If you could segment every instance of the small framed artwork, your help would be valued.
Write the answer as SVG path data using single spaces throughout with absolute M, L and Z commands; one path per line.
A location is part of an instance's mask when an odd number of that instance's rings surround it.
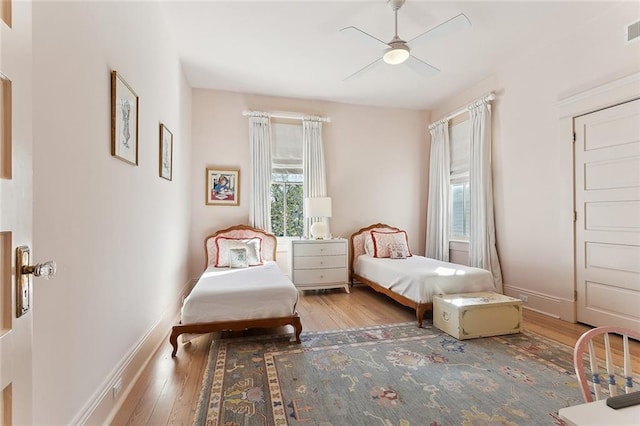
M 138 129 L 139 107 L 139 99 L 135 91 L 130 87 L 118 72 L 114 70 L 111 74 L 111 111 L 112 133 L 111 147 L 112 155 L 121 160 L 134 165 L 138 165 Z
M 160 137 L 159 150 L 160 154 L 159 167 L 159 176 L 170 181 L 172 180 L 172 162 L 173 140 L 173 134 L 162 122 L 160 125 Z
M 226 205 L 239 206 L 239 201 L 240 175 L 239 169 L 217 168 L 206 168 L 206 205 Z

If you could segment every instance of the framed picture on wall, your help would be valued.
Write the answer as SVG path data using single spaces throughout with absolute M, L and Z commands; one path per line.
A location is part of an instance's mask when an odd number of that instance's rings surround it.
M 162 123 L 160 124 L 159 161 L 159 176 L 170 181 L 172 180 L 172 162 L 173 140 L 173 133 Z
M 111 147 L 112 155 L 121 160 L 134 165 L 138 165 L 138 129 L 139 107 L 139 99 L 136 93 L 127 83 L 117 71 L 113 70 L 111 74 L 111 114 L 112 130 Z
M 239 169 L 223 168 L 214 167 L 206 169 L 206 205 L 226 205 L 239 206 L 240 173 Z

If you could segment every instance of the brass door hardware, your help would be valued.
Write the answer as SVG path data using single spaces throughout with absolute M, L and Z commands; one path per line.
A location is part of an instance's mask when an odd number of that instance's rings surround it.
M 25 314 L 30 309 L 30 305 L 32 288 L 32 283 L 31 276 L 42 277 L 49 279 L 53 278 L 56 273 L 56 265 L 55 261 L 48 261 L 40 264 L 30 265 L 30 248 L 27 246 L 21 246 L 16 248 L 16 316 L 17 318 Z

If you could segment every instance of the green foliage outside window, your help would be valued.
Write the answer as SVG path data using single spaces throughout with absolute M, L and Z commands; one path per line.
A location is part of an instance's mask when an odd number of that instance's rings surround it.
M 273 234 L 277 236 L 302 236 L 304 227 L 302 175 L 294 174 L 276 174 L 275 172 L 272 176 L 271 197 L 271 225 Z

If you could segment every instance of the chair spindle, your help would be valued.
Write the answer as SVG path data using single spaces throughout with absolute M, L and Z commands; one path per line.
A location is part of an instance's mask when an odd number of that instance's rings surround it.
M 615 373 L 610 342 L 609 333 L 604 333 L 605 354 L 606 366 L 608 378 L 608 384 L 609 392 L 610 396 L 617 396 L 617 391 L 616 384 Z

